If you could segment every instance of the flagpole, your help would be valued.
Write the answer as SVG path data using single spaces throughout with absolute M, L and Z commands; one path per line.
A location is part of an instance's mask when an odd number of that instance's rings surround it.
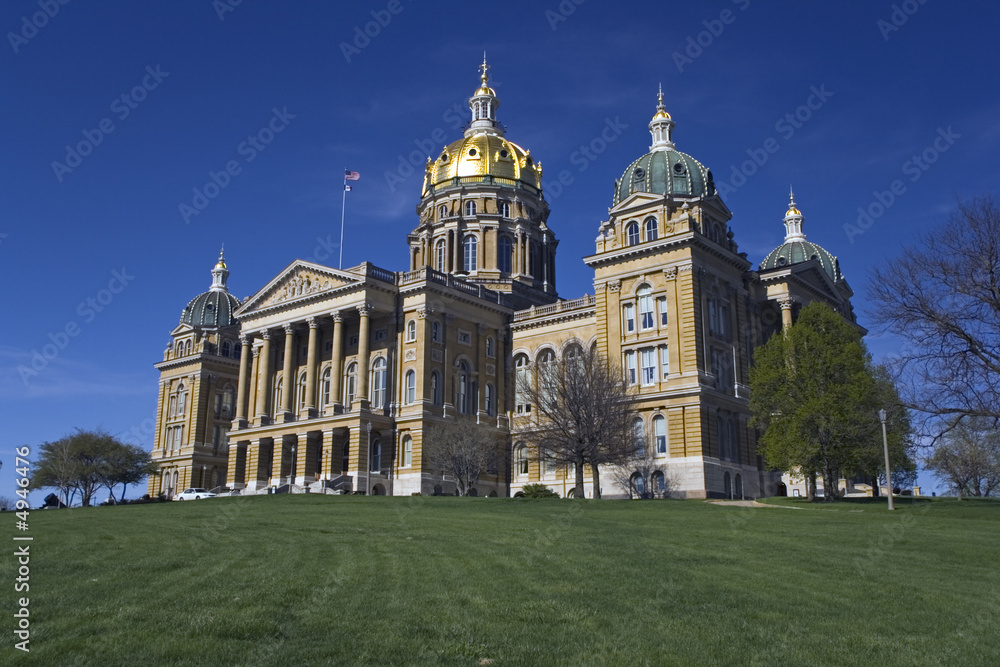
M 342 271 L 343 265 L 344 228 L 346 203 L 347 181 L 346 176 L 346 167 L 345 169 L 345 177 L 343 185 L 342 200 L 342 220 L 340 240 L 340 254 L 339 267 Z

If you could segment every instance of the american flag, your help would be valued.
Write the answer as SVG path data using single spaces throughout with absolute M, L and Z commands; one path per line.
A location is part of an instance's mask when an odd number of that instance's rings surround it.
M 345 191 L 352 191 L 352 186 L 344 184 L 346 185 L 344 187 Z
M 345 181 L 349 180 L 350 181 L 356 181 L 360 179 L 360 175 L 359 172 L 347 170 L 345 170 Z

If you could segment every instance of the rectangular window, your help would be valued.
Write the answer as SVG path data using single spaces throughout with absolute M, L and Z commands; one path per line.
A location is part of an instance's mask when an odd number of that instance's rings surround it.
M 660 352 L 660 366 L 661 380 L 667 380 L 669 375 L 669 350 L 667 346 L 662 346 L 659 348 Z
M 381 342 L 387 340 L 387 329 L 379 329 L 374 332 L 374 342 Z
M 668 323 L 667 302 L 666 298 L 662 297 L 657 299 L 657 302 L 661 327 L 665 327 Z
M 626 383 L 631 386 L 638 383 L 636 364 L 636 356 L 635 352 L 630 351 L 625 353 L 626 365 L 625 363 L 626 373 Z
M 355 348 L 358 347 L 359 341 L 359 335 L 353 335 L 349 337 L 349 341 L 348 343 L 349 347 Z
M 655 350 L 651 348 L 640 350 L 642 373 L 642 382 L 643 386 L 653 385 L 656 380 L 656 359 Z
M 635 325 L 634 304 L 625 304 L 624 309 L 624 326 L 626 333 L 633 333 L 635 330 Z
M 640 325 L 640 330 L 648 330 L 654 328 L 654 323 L 653 300 L 651 296 L 645 295 L 639 297 Z
M 471 344 L 471 332 L 459 329 L 457 335 L 457 339 L 460 344 L 469 345 Z
M 219 419 L 222 414 L 222 404 L 223 396 L 221 393 L 217 393 L 214 398 L 214 417 Z

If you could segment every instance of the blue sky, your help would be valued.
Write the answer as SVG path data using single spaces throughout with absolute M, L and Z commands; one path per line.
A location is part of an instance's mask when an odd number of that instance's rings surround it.
M 582 263 L 611 202 L 613 180 L 647 148 L 657 86 L 662 83 L 677 146 L 711 167 L 733 213 L 736 240 L 755 263 L 780 242 L 788 187 L 793 184 L 809 237 L 838 256 L 864 323 L 868 271 L 947 219 L 957 199 L 989 192 L 998 175 L 1000 96 L 997 87 L 999 5 L 987 3 L 849 1 L 817 3 L 722 0 L 700 3 L 553 1 L 486 3 L 425 3 L 408 0 L 362 3 L 181 0 L 144 3 L 10 0 L 0 6 L 3 107 L 0 207 L 0 270 L 5 328 L 0 343 L 0 412 L 8 439 L 1 449 L 0 494 L 13 495 L 13 446 L 54 440 L 77 428 L 103 427 L 150 448 L 157 387 L 157 362 L 187 300 L 208 288 L 218 248 L 225 242 L 232 292 L 250 296 L 293 259 L 335 256 L 340 229 L 342 169 L 363 175 L 348 198 L 344 266 L 366 260 L 396 271 L 407 267 L 406 235 L 414 225 L 421 178 L 423 157 L 458 137 L 485 49 L 509 137 L 543 162 L 551 226 L 559 238 L 559 292 L 568 299 L 590 292 L 592 275 Z M 893 352 L 897 344 L 874 333 L 867 340 L 876 357 Z M 221 186 L 211 199 L 197 199 L 214 174 Z M 859 206 L 872 216 L 858 226 Z

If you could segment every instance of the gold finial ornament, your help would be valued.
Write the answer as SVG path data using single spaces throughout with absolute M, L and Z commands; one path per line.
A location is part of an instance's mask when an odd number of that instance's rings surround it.
M 802 215 L 800 211 L 797 207 L 794 198 L 794 194 L 790 185 L 790 190 L 789 207 L 786 216 L 800 216 Z
M 227 269 L 227 266 L 225 262 L 224 255 L 224 244 L 220 251 L 219 258 L 215 267 L 217 269 Z
M 481 87 L 476 91 L 475 95 L 495 95 L 495 92 L 488 85 L 489 78 L 488 73 L 490 67 L 487 63 L 485 50 L 484 53 L 484 59 L 479 68 L 481 72 Z
M 671 117 L 666 110 L 663 99 L 662 84 L 660 84 L 658 98 L 657 111 L 652 120 L 665 119 L 670 119 Z

